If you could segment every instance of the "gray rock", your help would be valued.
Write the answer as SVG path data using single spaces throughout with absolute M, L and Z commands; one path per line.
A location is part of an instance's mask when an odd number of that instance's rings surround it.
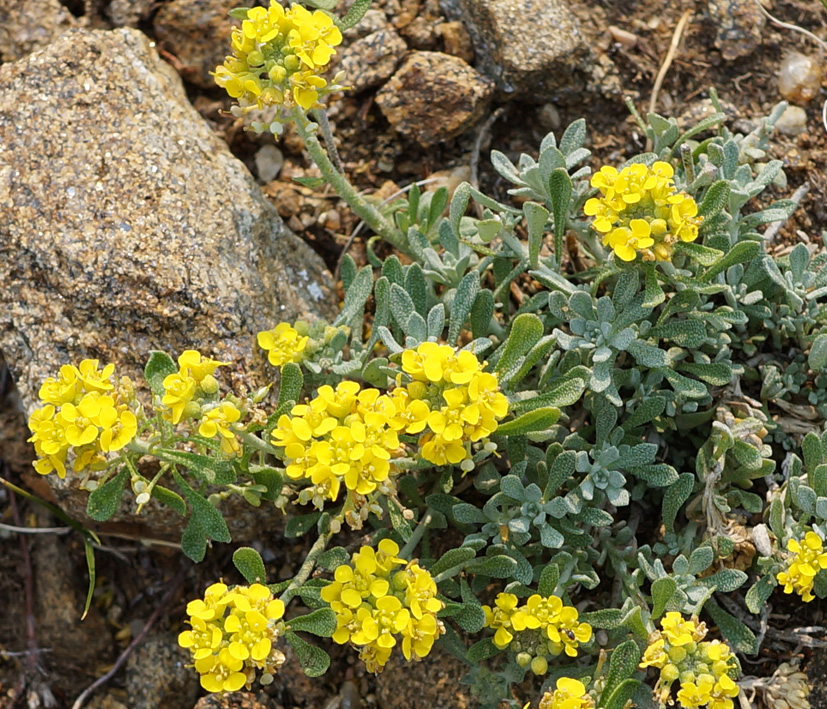
M 192 660 L 189 652 L 178 646 L 176 634 L 168 631 L 152 631 L 128 658 L 126 668 L 126 691 L 131 706 L 140 707 L 162 707 L 166 709 L 191 709 L 199 694 L 197 673 L 190 667 Z
M 343 70 L 346 74 L 345 83 L 355 93 L 380 85 L 392 75 L 408 49 L 405 42 L 390 26 L 358 39 L 340 51 L 341 57 L 337 70 Z
M 31 52 L 44 47 L 68 29 L 75 27 L 77 22 L 73 15 L 57 0 L 0 0 L 0 61 L 7 62 L 16 60 Z
M 596 60 L 589 41 L 565 0 L 442 0 L 442 9 L 451 20 L 464 22 L 473 40 L 476 59 L 476 68 L 495 81 L 501 98 L 531 100 L 539 103 L 562 98 L 569 94 L 582 94 L 584 89 L 597 82 L 594 65 Z
M 115 27 L 136 27 L 138 23 L 147 18 L 156 0 L 111 0 L 106 10 L 108 16 Z
M 481 117 L 493 93 L 493 83 L 459 58 L 437 52 L 414 52 L 408 56 L 395 74 L 376 96 L 376 102 L 394 129 L 401 134 L 414 139 L 424 146 L 432 145 L 456 137 L 465 131 Z
M 179 62 L 177 68 L 184 79 L 204 88 L 216 87 L 211 74 L 231 50 L 231 38 L 232 28 L 237 22 L 227 15 L 228 11 L 239 6 L 238 0 L 173 0 L 161 7 L 154 19 L 153 26 L 162 48 L 170 52 Z
M 756 4 L 755 0 L 709 0 L 708 5 L 710 17 L 716 30 L 715 45 L 720 51 L 725 60 L 730 61 L 750 55 L 761 43 L 763 29 L 766 23 L 766 18 Z
M 260 386 L 271 373 L 248 374 L 253 358 L 255 333 L 286 319 L 328 317 L 334 309 L 330 276 L 311 249 L 288 231 L 245 167 L 230 152 L 188 102 L 179 77 L 159 57 L 148 38 L 134 29 L 110 31 L 72 30 L 44 50 L 0 67 L 0 300 L 0 348 L 17 383 L 23 409 L 28 414 L 36 407 L 39 384 L 66 363 L 92 357 L 116 364 L 116 373 L 139 379 L 149 350 L 160 349 L 175 354 L 192 347 L 232 364 L 221 378 L 226 385 L 233 371 L 236 385 Z M 85 506 L 86 494 L 73 488 L 73 475 L 62 482 L 52 475 L 46 476 L 61 501 L 74 511 Z M 167 531 L 161 516 L 144 531 L 160 535 Z

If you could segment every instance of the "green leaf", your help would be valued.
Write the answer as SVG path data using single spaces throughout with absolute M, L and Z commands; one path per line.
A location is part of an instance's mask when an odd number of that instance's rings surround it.
M 665 301 L 665 295 L 661 286 L 657 278 L 656 270 L 654 264 L 644 263 L 645 279 L 644 299 L 642 306 L 646 308 L 653 308 Z
M 405 543 L 410 539 L 412 532 L 410 525 L 403 515 L 397 504 L 389 501 L 387 507 L 390 520 L 394 529 L 402 538 Z
M 629 471 L 637 477 L 645 481 L 652 487 L 665 487 L 671 485 L 679 480 L 679 476 L 673 467 L 667 464 L 660 463 L 655 464 L 629 467 Z
M 638 680 L 629 678 L 623 681 L 618 685 L 610 695 L 604 691 L 601 700 L 601 705 L 602 709 L 624 709 L 632 699 L 634 695 L 642 683 Z
M 708 588 L 716 587 L 718 591 L 725 593 L 730 593 L 741 587 L 746 581 L 748 577 L 743 571 L 736 569 L 724 569 L 708 576 L 698 579 L 698 583 L 703 585 Z
M 669 602 L 674 596 L 677 589 L 677 583 L 673 577 L 666 576 L 659 578 L 652 582 L 651 591 L 653 607 L 652 612 L 652 620 L 657 619 L 663 614 Z
M 363 311 L 364 306 L 371 294 L 373 289 L 373 271 L 368 265 L 359 270 L 346 292 L 343 306 L 340 315 L 335 321 L 347 324 Z
M 318 557 L 317 562 L 318 566 L 329 571 L 333 571 L 337 568 L 348 563 L 350 556 L 346 549 L 342 547 L 332 547 L 324 552 Z
M 180 495 L 169 489 L 156 484 L 152 489 L 151 493 L 152 497 L 173 510 L 182 516 L 186 515 L 187 509 L 185 501 Z
M 638 364 L 644 367 L 655 368 L 660 368 L 668 366 L 669 360 L 666 352 L 657 347 L 646 344 L 638 340 L 633 340 L 625 349 L 633 356 Z
M 503 351 L 495 368 L 498 373 L 505 373 L 519 366 L 521 358 L 534 347 L 543 335 L 544 331 L 543 323 L 538 316 L 532 313 L 522 313 L 513 320 L 511 331 L 504 345 Z
M 323 177 L 304 176 L 306 177 L 293 177 L 292 180 L 301 185 L 313 189 L 318 189 L 327 183 Z M 308 0 L 312 3 L 320 3 L 321 5 L 322 0 Z
M 683 473 L 679 475 L 678 480 L 671 484 L 665 491 L 662 505 L 663 511 L 663 521 L 665 526 L 668 531 L 673 531 L 675 520 L 680 509 L 689 497 L 693 489 L 695 477 L 692 473 Z
M 652 421 L 663 413 L 667 403 L 665 398 L 661 396 L 654 396 L 645 398 L 639 402 L 637 407 L 633 413 L 622 424 L 623 428 L 629 431 L 635 427 L 643 425 Z
M 703 217 L 705 221 L 709 221 L 723 211 L 728 203 L 730 190 L 730 183 L 726 180 L 719 180 L 709 187 L 699 208 L 699 216 Z
M 264 486 L 266 490 L 262 495 L 263 500 L 272 501 L 277 500 L 283 489 L 283 479 L 282 472 L 275 468 L 268 466 L 264 466 L 250 465 L 250 472 L 255 484 Z
M 332 16 L 340 30 L 344 31 L 356 26 L 362 19 L 370 7 L 372 0 L 355 0 L 344 17 L 340 20 Z M 326 10 L 333 10 L 338 3 L 338 0 L 310 0 L 311 4 L 315 5 Z
M 465 603 L 460 611 L 453 618 L 461 628 L 467 633 L 471 634 L 480 632 L 485 627 L 485 614 L 480 605 L 473 603 Z
M 165 391 L 163 384 L 164 379 L 169 375 L 178 372 L 178 367 L 169 355 L 161 351 L 151 351 L 145 367 L 144 374 L 146 381 L 149 383 L 152 393 L 157 396 L 163 396 Z
M 454 234 L 459 235 L 461 219 L 466 213 L 470 198 L 470 184 L 466 182 L 462 182 L 454 191 L 449 210 L 449 220 Z
M 309 514 L 292 517 L 288 520 L 285 529 L 284 536 L 288 538 L 295 538 L 303 535 L 315 526 L 320 516 L 320 512 L 314 512 Z
M 594 628 L 610 630 L 620 627 L 624 620 L 623 612 L 619 609 L 611 608 L 596 611 L 584 613 L 580 615 L 580 622 L 586 622 Z
M 177 471 L 173 470 L 174 479 L 190 506 L 192 512 L 191 521 L 195 521 L 201 528 L 207 537 L 216 541 L 227 543 L 231 542 L 231 536 L 224 519 L 219 511 L 203 497 L 192 489 L 185 481 Z
M 558 565 L 554 563 L 549 563 L 544 568 L 540 576 L 538 587 L 538 593 L 545 598 L 553 595 L 559 582 L 559 578 L 560 574 Z
M 196 563 L 200 563 L 205 558 L 207 543 L 207 536 L 205 531 L 196 516 L 192 514 L 182 535 L 181 546 L 185 555 Z
M 815 372 L 822 372 L 827 366 L 827 334 L 820 334 L 814 340 L 808 356 L 808 361 L 810 368 Z
M 517 561 L 509 556 L 500 554 L 470 560 L 465 568 L 467 572 L 492 578 L 510 578 L 517 567 Z
M 330 608 L 321 608 L 308 614 L 295 617 L 289 620 L 288 624 L 290 629 L 295 632 L 306 632 L 321 637 L 331 637 L 336 630 L 337 626 L 337 622 L 336 613 Z
M 693 550 L 690 556 L 688 573 L 694 575 L 700 574 L 711 566 L 715 557 L 715 553 L 711 546 L 707 545 L 703 545 Z
M 775 587 L 774 579 L 768 575 L 760 578 L 747 592 L 745 598 L 747 607 L 752 614 L 759 614 L 772 593 Z
M 495 308 L 493 293 L 488 289 L 482 289 L 478 293 L 470 314 L 470 324 L 472 335 L 476 338 L 483 337 L 488 335 Z
M 528 235 L 529 259 L 532 268 L 539 268 L 539 254 L 542 246 L 543 240 L 544 229 L 549 217 L 549 213 L 542 205 L 530 201 L 523 204 L 523 210 L 525 218 Z
M 679 242 L 674 245 L 675 252 L 679 253 L 685 253 L 704 267 L 712 266 L 720 260 L 723 256 L 725 252 L 692 242 Z
M 641 654 L 637 644 L 634 640 L 628 640 L 615 648 L 611 655 L 604 693 L 608 696 L 625 680 L 631 677 L 636 671 L 641 658 Z
M 330 659 L 327 653 L 320 648 L 310 644 L 305 641 L 293 632 L 289 630 L 285 632 L 284 637 L 293 649 L 303 669 L 308 677 L 318 677 L 324 674 L 330 666 Z
M 576 455 L 574 451 L 564 451 L 558 455 L 549 466 L 549 473 L 544 494 L 545 499 L 550 500 L 554 498 L 556 492 L 560 486 L 575 473 Z
M 561 414 L 560 410 L 555 407 L 544 407 L 525 413 L 513 420 L 500 425 L 496 430 L 496 434 L 508 436 L 513 435 L 522 435 L 531 432 L 542 431 L 546 430 L 556 423 Z
M 555 258 L 558 271 L 562 263 L 562 244 L 567 222 L 567 216 L 571 202 L 572 192 L 572 181 L 565 168 L 559 167 L 551 171 L 548 182 L 548 190 L 551 203 L 553 217 L 555 240 Z
M 163 448 L 157 448 L 152 451 L 161 461 L 183 466 L 198 477 L 210 484 L 219 485 L 225 485 L 235 482 L 236 476 L 229 461 L 212 458 L 204 455 Z
M 449 322 L 448 343 L 453 344 L 457 342 L 462 328 L 469 316 L 479 291 L 479 274 L 475 269 L 465 275 L 457 287 L 451 307 Z
M 124 465 L 117 474 L 108 481 L 91 492 L 87 502 L 87 513 L 90 518 L 99 522 L 107 521 L 116 512 L 129 476 L 128 470 Z
M 737 651 L 751 655 L 756 653 L 758 649 L 756 637 L 746 625 L 736 618 L 719 607 L 714 601 L 710 600 L 705 604 L 704 608 L 718 627 L 723 635 Z
M 473 644 L 468 650 L 466 659 L 469 664 L 474 665 L 484 661 L 498 654 L 502 651 L 494 645 L 492 638 L 486 638 Z
M 430 576 L 435 577 L 448 570 L 462 565 L 467 561 L 474 558 L 476 554 L 475 550 L 467 546 L 463 546 L 458 548 L 448 550 L 444 555 L 429 568 Z
M 761 251 L 761 246 L 758 242 L 750 241 L 741 241 L 734 245 L 719 261 L 700 276 L 701 282 L 707 282 L 716 276 L 732 266 L 741 263 L 748 263 L 757 257 Z
M 280 385 L 277 408 L 291 401 L 298 403 L 303 385 L 303 376 L 301 368 L 297 363 L 289 362 L 282 366 L 280 376 Z
M 96 585 L 96 570 L 94 552 L 94 547 L 90 535 L 84 534 L 83 537 L 85 557 L 87 563 L 88 579 L 87 592 L 83 612 L 81 616 L 81 621 L 84 620 L 91 606 Z
M 263 560 L 258 552 L 254 549 L 250 547 L 241 547 L 233 553 L 233 562 L 236 568 L 249 584 L 259 583 L 266 584 L 266 572 Z
M 247 19 L 247 14 L 250 8 L 242 7 L 237 7 L 239 8 L 234 8 L 228 11 L 227 15 L 235 19 L 243 20 Z

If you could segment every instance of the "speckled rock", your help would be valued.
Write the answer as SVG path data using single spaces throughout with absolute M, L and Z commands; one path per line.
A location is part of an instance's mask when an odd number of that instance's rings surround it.
M 476 59 L 476 68 L 495 81 L 501 98 L 524 99 L 541 102 L 560 98 L 566 94 L 581 94 L 591 81 L 595 57 L 577 19 L 564 0 L 442 0 L 442 9 L 451 20 L 464 22 L 473 40 Z
M 494 89 L 493 82 L 482 75 L 461 59 L 438 52 L 415 52 L 408 56 L 395 74 L 376 96 L 376 101 L 385 116 L 396 131 L 419 142 L 423 146 L 432 145 L 458 136 L 476 122 L 482 115 Z
M 67 8 L 63 6 L 59 0 L 0 0 L 0 61 L 5 62 L 13 61 L 47 45 L 67 30 L 77 25 L 77 21 Z
M 319 258 L 286 228 L 249 173 L 188 103 L 180 79 L 139 31 L 124 29 L 110 31 L 72 30 L 44 50 L 0 67 L 0 250 L 9 257 L 0 258 L 0 348 L 14 376 L 25 413 L 33 411 L 40 382 L 57 372 L 61 364 L 91 357 L 116 363 L 118 373 L 139 378 L 148 352 L 156 348 L 176 354 L 192 346 L 230 363 L 238 384 L 257 386 L 271 373 L 246 374 L 252 364 L 255 333 L 282 320 L 331 316 L 335 304 L 328 289 L 331 279 Z M 71 482 L 48 476 L 62 502 L 73 509 L 85 506 L 86 494 L 71 488 Z
M 136 27 L 138 23 L 147 18 L 156 0 L 111 0 L 106 10 L 107 15 L 115 27 Z
M 407 44 L 392 27 L 386 27 L 370 34 L 355 41 L 340 51 L 341 57 L 334 71 L 343 70 L 346 74 L 345 83 L 355 93 L 380 85 L 392 75 L 407 50 Z
M 709 0 L 708 5 L 710 17 L 716 30 L 715 45 L 720 51 L 725 60 L 730 61 L 750 55 L 761 43 L 763 29 L 766 23 L 766 18 L 756 4 L 755 0 Z
M 131 706 L 140 707 L 162 707 L 166 709 L 191 709 L 199 694 L 197 673 L 192 670 L 190 652 L 178 646 L 176 634 L 168 631 L 152 631 L 128 658 L 126 668 L 126 690 Z
M 238 22 L 228 16 L 229 10 L 239 6 L 238 0 L 174 0 L 162 6 L 152 22 L 161 47 L 175 56 L 179 63 L 178 70 L 184 79 L 202 87 L 211 88 L 215 86 L 213 79 L 210 75 L 230 51 L 232 27 Z

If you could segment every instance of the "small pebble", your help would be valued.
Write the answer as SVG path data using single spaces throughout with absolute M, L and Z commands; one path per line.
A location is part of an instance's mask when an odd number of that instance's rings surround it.
M 552 103 L 546 103 L 538 108 L 537 117 L 543 129 L 550 131 L 559 129 L 561 125 L 561 120 L 559 112 L 555 105 Z
M 276 146 L 271 144 L 266 144 L 259 149 L 255 155 L 255 161 L 256 169 L 260 181 L 264 183 L 270 182 L 276 178 L 284 165 L 284 156 L 280 149 Z
M 633 48 L 638 43 L 639 39 L 638 35 L 613 25 L 608 27 L 608 29 L 613 41 L 622 45 L 627 48 Z
M 807 128 L 806 124 L 807 120 L 806 112 L 801 107 L 795 106 L 788 106 L 775 125 L 776 129 L 782 133 L 789 136 L 796 136 L 805 132 Z
M 782 62 L 779 73 L 778 84 L 779 91 L 785 100 L 798 104 L 806 104 L 817 95 L 820 89 L 822 78 L 822 69 L 817 59 L 797 52 L 792 52 L 786 56 Z

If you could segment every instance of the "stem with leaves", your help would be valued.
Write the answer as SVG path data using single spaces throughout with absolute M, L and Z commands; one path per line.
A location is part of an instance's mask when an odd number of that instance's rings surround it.
M 312 159 L 321 172 L 323 177 L 334 189 L 337 193 L 366 224 L 375 232 L 401 252 L 409 254 L 404 236 L 372 205 L 367 202 L 355 189 L 344 175 L 337 171 L 330 158 L 316 135 L 317 125 L 311 122 L 299 106 L 293 108 L 293 118 L 298 131 Z

